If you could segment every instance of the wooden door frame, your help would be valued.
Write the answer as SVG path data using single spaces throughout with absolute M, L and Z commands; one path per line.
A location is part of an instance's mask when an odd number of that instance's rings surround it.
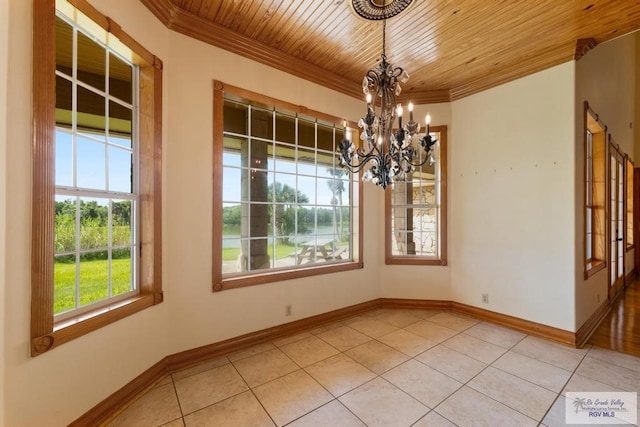
M 622 264 L 623 274 L 618 276 L 618 254 L 616 253 L 615 262 L 611 262 L 612 258 L 612 247 L 613 239 L 611 225 L 614 213 L 611 205 L 612 193 L 611 182 L 613 173 L 611 165 L 611 160 L 614 156 L 617 163 L 621 165 L 623 173 L 623 194 L 626 188 L 624 185 L 626 161 L 625 156 L 609 134 L 608 137 L 607 164 L 606 166 L 607 170 L 606 199 L 607 204 L 606 209 L 606 226 L 605 230 L 607 238 L 607 243 L 606 247 L 607 255 L 608 272 L 607 281 L 607 292 L 609 300 L 613 302 L 625 287 L 626 251 L 626 230 L 625 228 L 626 206 L 625 193 L 622 199 L 623 220 L 622 231 L 623 237 Z M 616 168 L 616 192 L 618 191 L 619 179 L 617 167 Z M 611 284 L 612 271 L 615 267 L 616 276 L 615 281 Z M 617 248 L 620 231 L 618 228 L 615 244 Z M 618 197 L 616 195 L 616 210 L 619 205 Z M 622 282 L 616 287 L 619 279 Z M 617 214 L 614 221 L 618 221 Z

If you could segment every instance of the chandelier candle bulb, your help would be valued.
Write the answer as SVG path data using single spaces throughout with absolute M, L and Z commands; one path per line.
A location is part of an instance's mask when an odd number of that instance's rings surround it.
M 398 127 L 401 128 L 402 126 L 402 119 L 403 109 L 400 103 L 397 107 L 398 123 Z
M 408 107 L 409 112 L 410 116 L 409 118 L 410 122 L 413 122 L 413 106 L 412 102 L 409 102 Z
M 429 113 L 427 113 L 425 118 L 425 122 L 427 126 L 427 132 L 426 130 L 427 136 L 429 133 L 429 126 L 431 121 L 431 117 Z

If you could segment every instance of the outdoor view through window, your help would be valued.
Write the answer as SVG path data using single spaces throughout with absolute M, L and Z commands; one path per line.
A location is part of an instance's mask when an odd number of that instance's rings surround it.
M 260 106 L 235 98 L 224 101 L 223 196 L 222 273 L 244 273 L 258 270 L 340 262 L 352 259 L 352 179 L 339 165 L 335 147 L 343 136 L 343 129 L 303 115 Z
M 56 121 L 55 144 L 55 220 L 54 313 L 60 318 L 82 312 L 130 295 L 136 290 L 137 251 L 135 222 L 137 206 L 137 196 L 135 192 L 135 135 L 136 68 L 128 61 L 59 13 L 56 19 Z

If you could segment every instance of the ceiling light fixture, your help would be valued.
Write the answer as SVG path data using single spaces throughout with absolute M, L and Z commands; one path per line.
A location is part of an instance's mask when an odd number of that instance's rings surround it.
M 367 20 L 383 20 L 382 45 L 382 53 L 378 66 L 368 71 L 363 80 L 362 86 L 367 105 L 366 115 L 358 121 L 358 125 L 361 129 L 360 138 L 361 142 L 358 148 L 351 140 L 351 131 L 345 126 L 344 138 L 339 146 L 342 165 L 352 173 L 358 173 L 367 165 L 371 165 L 362 176 L 364 182 L 370 181 L 384 189 L 396 179 L 402 179 L 409 173 L 428 162 L 433 165 L 434 159 L 431 153 L 433 145 L 437 142 L 429 133 L 430 115 L 426 115 L 426 134 L 415 144 L 413 138 L 420 130 L 420 124 L 413 120 L 413 103 L 408 104 L 409 120 L 403 127 L 402 122 L 403 107 L 395 102 L 401 91 L 400 83 L 406 83 L 410 77 L 402 67 L 393 67 L 387 60 L 385 52 L 386 36 L 386 19 L 397 15 L 411 4 L 413 0 L 352 0 L 353 7 L 357 14 Z M 397 130 L 393 132 L 396 117 L 398 119 Z

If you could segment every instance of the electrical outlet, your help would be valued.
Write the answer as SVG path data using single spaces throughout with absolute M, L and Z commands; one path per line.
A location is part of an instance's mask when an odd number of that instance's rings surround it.
M 286 305 L 285 308 L 285 316 L 291 316 L 292 314 L 292 306 L 290 305 Z
M 482 303 L 487 304 L 489 303 L 489 295 L 487 294 L 482 294 Z

